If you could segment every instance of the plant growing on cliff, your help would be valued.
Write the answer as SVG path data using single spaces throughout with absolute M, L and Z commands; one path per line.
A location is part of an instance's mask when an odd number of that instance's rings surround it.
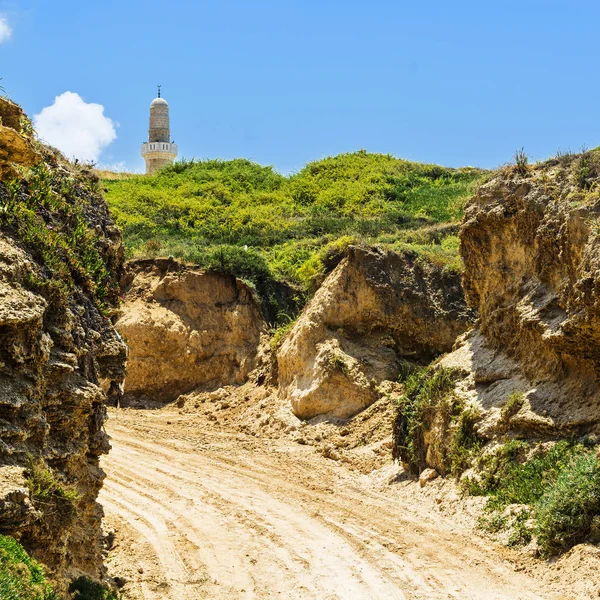
M 118 600 L 119 598 L 118 593 L 106 586 L 92 580 L 85 576 L 81 576 L 71 583 L 69 587 L 69 591 L 72 595 L 72 600 Z
M 600 540 L 600 466 L 595 449 L 564 440 L 553 444 L 549 449 L 542 446 L 535 448 L 534 455 L 528 458 L 531 448 L 526 442 L 512 440 L 480 458 L 477 477 L 465 480 L 465 487 L 473 495 L 488 496 L 486 510 L 490 515 L 483 518 L 482 523 L 490 530 L 501 530 L 510 525 L 505 518 L 499 516 L 510 505 L 520 505 L 528 507 L 523 512 L 523 518 L 515 520 L 511 525 L 514 529 L 510 537 L 513 543 L 527 543 L 535 534 L 540 553 L 547 556 L 566 550 L 575 544 L 587 540 Z M 533 519 L 533 526 L 525 528 L 524 522 Z
M 514 155 L 515 167 L 515 171 L 521 175 L 525 176 L 528 172 L 529 166 L 529 161 L 528 157 L 523 148 L 516 151 Z
M 54 158 L 49 153 L 47 157 L 48 163 L 42 162 L 30 169 L 24 170 L 24 177 L 0 185 L 0 227 L 20 240 L 42 266 L 42 270 L 34 275 L 38 282 L 53 282 L 62 288 L 65 294 L 78 285 L 90 294 L 99 308 L 104 309 L 106 301 L 115 302 L 118 296 L 116 279 L 101 252 L 105 240 L 91 228 L 85 213 L 92 210 L 91 205 L 102 200 L 92 197 L 84 188 L 84 183 L 88 176 L 85 171 L 70 173 L 68 169 L 53 169 L 48 165 Z M 43 294 L 50 302 L 55 302 L 57 298 L 45 293 L 46 285 L 37 285 L 36 290 Z
M 62 522 L 68 521 L 75 513 L 75 505 L 79 499 L 79 495 L 75 487 L 65 483 L 49 468 L 40 460 L 29 457 L 26 478 L 27 483 L 33 503 L 48 516 L 57 521 Z
M 46 578 L 43 570 L 40 565 L 27 554 L 22 546 L 12 537 L 0 535 L 0 599 L 5 600 L 58 600 Z
M 511 419 L 520 411 L 524 404 L 525 400 L 524 394 L 519 392 L 513 392 L 509 397 L 504 405 L 501 409 L 501 421 L 505 427 L 508 427 Z

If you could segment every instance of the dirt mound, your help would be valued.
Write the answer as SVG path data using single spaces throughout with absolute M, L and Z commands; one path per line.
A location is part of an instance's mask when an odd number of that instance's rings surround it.
M 233 276 L 203 271 L 182 265 L 174 261 L 157 259 L 130 262 L 127 266 L 127 274 L 123 281 L 123 301 L 116 327 L 128 342 L 129 352 L 125 387 L 126 401 L 133 397 L 147 396 L 162 401 L 169 401 L 200 386 L 216 388 L 225 385 L 243 383 L 257 364 L 261 350 L 261 340 L 266 331 L 266 325 L 252 290 Z
M 468 328 L 473 320 L 473 313 L 465 306 L 459 275 L 418 259 L 416 255 L 406 252 L 401 254 L 375 249 L 351 247 L 344 259 L 325 281 L 302 314 L 277 353 L 279 394 L 290 401 L 295 414 L 303 418 L 311 418 L 321 414 L 342 418 L 350 417 L 375 401 L 382 394 L 378 387 L 383 381 L 396 379 L 404 363 L 426 364 L 441 353 L 451 349 L 456 338 Z

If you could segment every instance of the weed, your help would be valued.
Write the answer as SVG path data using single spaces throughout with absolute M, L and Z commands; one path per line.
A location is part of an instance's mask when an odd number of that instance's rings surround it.
M 350 366 L 344 357 L 336 352 L 332 352 L 325 357 L 324 367 L 330 372 L 338 371 L 347 376 L 350 370 Z
M 471 466 L 473 456 L 481 447 L 482 443 L 475 426 L 480 417 L 480 411 L 474 407 L 470 406 L 465 408 L 460 412 L 452 435 L 448 456 L 450 464 L 450 470 L 451 474 L 457 477 L 465 470 Z
M 513 392 L 509 397 L 505 404 L 501 407 L 501 422 L 507 427 L 512 418 L 520 411 L 523 406 L 525 401 L 525 397 L 523 393 L 517 392 Z
M 593 181 L 590 181 L 597 175 L 597 166 L 591 151 L 584 151 L 575 162 L 575 182 L 578 188 L 582 190 L 590 190 L 593 185 Z
M 57 521 L 62 522 L 70 520 L 75 513 L 75 504 L 79 499 L 79 495 L 75 487 L 65 483 L 50 469 L 42 461 L 29 457 L 26 475 L 27 484 L 32 498 L 33 504 L 47 515 Z
M 528 157 L 523 148 L 516 151 L 514 155 L 515 167 L 516 172 L 523 176 L 527 174 L 529 169 L 529 161 Z
M 296 319 L 293 319 L 286 314 L 282 314 L 284 315 L 280 315 L 278 320 L 287 319 L 282 325 L 276 327 L 271 330 L 271 339 L 270 343 L 272 352 L 276 352 L 279 348 L 287 335 L 291 330 L 296 322 Z
M 435 419 L 439 418 L 442 430 L 453 432 L 448 448 L 441 447 L 449 471 L 457 471 L 466 461 L 463 442 L 469 447 L 475 436 L 474 431 L 473 412 L 463 416 L 463 407 L 454 394 L 454 370 L 439 367 L 415 371 L 406 378 L 404 392 L 397 404 L 394 425 L 394 437 L 393 458 L 401 460 L 414 475 L 418 475 L 427 467 L 424 434 L 432 426 Z

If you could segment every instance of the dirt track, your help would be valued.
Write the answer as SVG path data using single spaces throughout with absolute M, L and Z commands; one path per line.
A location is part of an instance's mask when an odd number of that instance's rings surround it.
M 112 412 L 108 428 L 114 448 L 102 465 L 108 475 L 100 499 L 107 516 L 107 527 L 116 530 L 116 545 L 108 557 L 109 570 L 126 578 L 125 599 L 178 600 L 256 598 L 374 600 L 381 599 L 522 599 L 547 598 L 539 583 L 514 570 L 502 550 L 477 537 L 463 535 L 417 499 L 411 503 L 376 489 L 366 477 L 352 472 L 306 447 L 289 442 L 256 439 L 234 433 L 218 432 L 173 413 L 128 410 Z

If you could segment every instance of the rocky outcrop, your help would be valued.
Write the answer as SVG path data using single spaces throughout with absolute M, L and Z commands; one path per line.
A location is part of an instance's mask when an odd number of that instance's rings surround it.
M 107 315 L 117 299 L 117 276 L 122 266 L 121 236 L 108 214 L 108 210 L 98 191 L 98 181 L 87 168 L 70 165 L 58 153 L 39 145 L 34 154 L 20 155 L 15 139 L 23 140 L 22 132 L 12 129 L 22 122 L 22 114 L 0 101 L 0 170 L 11 175 L 0 188 L 0 532 L 20 539 L 27 550 L 43 563 L 63 590 L 70 577 L 82 572 L 92 577 L 101 577 L 100 524 L 102 509 L 95 501 L 103 480 L 98 457 L 110 447 L 104 428 L 106 395 L 101 385 L 117 387 L 124 378 L 125 347 Z M 33 148 L 30 141 L 25 140 L 26 148 Z M 18 164 L 18 172 L 8 161 Z
M 0 179 L 17 175 L 13 164 L 31 167 L 42 159 L 40 155 L 34 148 L 32 141 L 28 135 L 24 135 L 24 124 L 29 123 L 20 106 L 5 98 L 0 98 Z
M 123 303 L 116 327 L 126 339 L 129 347 L 128 376 L 125 385 L 126 400 L 141 396 L 165 402 L 173 400 L 179 396 L 201 386 L 208 389 L 243 383 L 256 365 L 261 346 L 261 336 L 266 333 L 266 325 L 253 291 L 241 281 L 230 275 L 204 271 L 165 259 L 130 261 L 123 283 Z
M 279 386 L 279 394 L 290 401 L 295 414 L 303 418 L 324 414 L 343 418 L 350 417 L 376 400 L 380 382 L 396 379 L 404 363 L 425 365 L 441 353 L 451 350 L 456 338 L 468 328 L 473 320 L 473 313 L 465 306 L 459 275 L 418 259 L 416 255 L 409 252 L 400 254 L 376 249 L 350 247 L 345 258 L 328 277 L 312 299 L 283 343 L 277 355 Z
M 461 252 L 465 266 L 463 282 L 467 301 L 479 314 L 478 327 L 460 340 L 455 351 L 442 359 L 438 366 L 451 368 L 457 380 L 454 395 L 478 417 L 476 429 L 483 442 L 518 437 L 525 439 L 542 439 L 600 434 L 600 225 L 600 200 L 596 191 L 600 178 L 600 152 L 592 151 L 579 156 L 567 156 L 528 168 L 506 167 L 481 187 L 467 206 L 461 233 Z M 429 458 L 437 453 L 430 449 Z

